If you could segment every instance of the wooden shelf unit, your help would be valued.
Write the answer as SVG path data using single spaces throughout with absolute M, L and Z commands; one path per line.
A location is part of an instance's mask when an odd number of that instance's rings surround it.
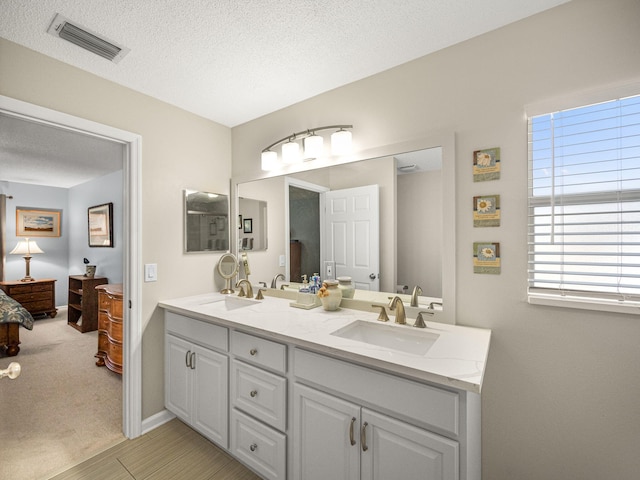
M 73 275 L 69 277 L 68 302 L 68 324 L 82 333 L 97 330 L 98 324 L 98 295 L 95 289 L 96 286 L 108 283 L 107 277 L 87 277 L 83 275 Z

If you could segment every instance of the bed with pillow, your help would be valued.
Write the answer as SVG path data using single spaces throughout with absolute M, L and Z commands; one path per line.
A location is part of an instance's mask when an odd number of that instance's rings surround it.
M 33 326 L 33 318 L 29 312 L 18 302 L 12 298 L 6 295 L 4 291 L 0 290 L 0 348 L 5 348 L 7 356 L 16 356 L 20 350 L 19 331 L 20 326 L 32 331 Z

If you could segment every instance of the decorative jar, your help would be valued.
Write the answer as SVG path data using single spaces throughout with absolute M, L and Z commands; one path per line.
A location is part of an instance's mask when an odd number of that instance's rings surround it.
M 323 308 L 328 311 L 334 311 L 338 309 L 342 298 L 342 294 L 340 289 L 338 287 L 339 282 L 336 280 L 325 280 L 322 284 L 322 286 L 318 292 Z
M 342 298 L 346 298 L 350 299 L 354 297 L 355 287 L 353 286 L 351 277 L 347 276 L 336 277 L 339 283 L 337 287 L 341 290 Z

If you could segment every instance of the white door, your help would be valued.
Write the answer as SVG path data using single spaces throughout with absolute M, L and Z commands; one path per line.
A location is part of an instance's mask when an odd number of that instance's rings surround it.
M 201 431 L 204 435 L 224 448 L 228 448 L 228 426 L 227 417 L 228 393 L 227 389 L 228 381 L 228 357 L 197 346 L 193 346 L 193 350 L 195 354 L 192 359 L 193 389 L 193 410 L 192 421 L 195 428 Z
M 379 195 L 378 184 L 360 187 L 332 191 L 324 193 L 325 217 L 324 229 L 325 241 L 325 252 L 324 259 L 334 261 L 336 276 L 350 276 L 356 289 L 379 291 Z
M 362 455 L 361 460 L 362 480 L 383 480 L 397 478 L 405 480 L 459 480 L 459 451 L 457 442 L 375 412 L 362 408 Z
M 359 422 L 360 410 L 358 406 L 327 394 L 294 383 L 294 413 L 293 480 L 359 480 L 360 476 Z

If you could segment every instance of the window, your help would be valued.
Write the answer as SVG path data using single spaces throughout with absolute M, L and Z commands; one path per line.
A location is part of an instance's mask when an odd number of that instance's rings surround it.
M 540 303 L 604 310 L 640 312 L 640 95 L 529 118 L 529 225 L 528 242 L 529 302 Z

